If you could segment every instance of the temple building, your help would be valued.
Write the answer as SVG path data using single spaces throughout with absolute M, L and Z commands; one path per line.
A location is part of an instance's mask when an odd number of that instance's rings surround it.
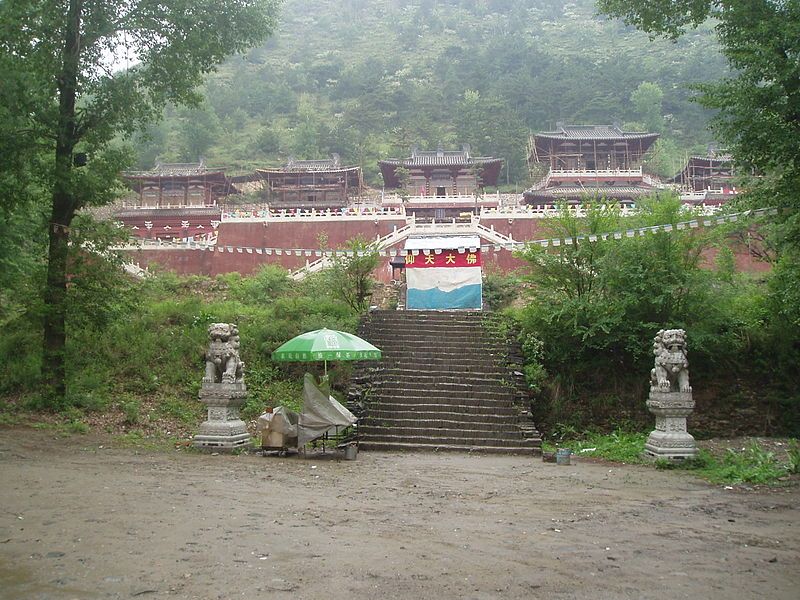
M 526 205 L 546 206 L 565 201 L 572 204 L 579 204 L 588 198 L 618 201 L 622 206 L 635 204 L 636 198 L 649 194 L 662 187 L 659 181 L 643 172 L 642 167 L 643 158 L 660 135 L 656 133 L 626 132 L 618 126 L 566 126 L 559 123 L 555 131 L 537 133 L 530 138 L 529 164 L 533 170 L 547 173 L 531 188 L 523 193 Z
M 503 163 L 503 159 L 471 156 L 469 145 L 464 145 L 461 151 L 446 151 L 441 147 L 434 151 L 422 151 L 413 147 L 410 157 L 402 159 L 387 159 L 378 162 L 386 189 L 398 189 L 403 187 L 403 182 L 397 171 L 400 167 L 408 170 L 407 191 L 414 196 L 430 196 L 441 197 L 467 195 L 472 195 L 479 189 L 489 186 L 496 186 Z
M 135 195 L 126 201 L 123 209 L 115 213 L 114 217 L 130 229 L 135 236 L 156 239 L 191 239 L 212 236 L 215 227 L 220 221 L 221 210 L 217 205 L 224 197 L 239 192 L 222 170 L 208 169 L 202 161 L 198 163 L 157 163 L 152 171 L 124 172 L 123 177 Z
M 696 204 L 710 204 L 717 205 L 725 203 L 738 193 L 735 184 L 735 175 L 731 156 L 711 150 L 707 156 L 690 156 L 683 170 L 668 181 L 678 186 L 684 202 Z
M 335 154 L 330 159 L 318 160 L 295 160 L 291 158 L 282 168 L 272 168 L 256 169 L 265 185 L 266 201 L 271 209 L 283 209 L 292 208 L 325 210 L 342 208 L 361 195 L 364 186 L 361 168 L 357 166 L 341 166 L 339 156 Z
M 138 193 L 138 208 L 165 208 L 208 207 L 217 205 L 218 201 L 229 194 L 238 192 L 222 170 L 213 170 L 206 167 L 203 161 L 199 163 L 157 163 L 152 171 L 127 172 L 122 175 L 132 190 Z

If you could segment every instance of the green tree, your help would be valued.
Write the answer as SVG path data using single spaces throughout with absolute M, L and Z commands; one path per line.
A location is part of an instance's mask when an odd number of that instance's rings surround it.
M 642 82 L 631 94 L 630 99 L 634 108 L 634 112 L 638 120 L 643 123 L 649 132 L 662 132 L 664 128 L 664 119 L 662 113 L 663 98 L 664 94 L 661 88 L 658 84 L 650 82 Z
M 715 82 L 697 86 L 701 92 L 699 103 L 719 111 L 711 124 L 713 130 L 741 164 L 754 168 L 766 176 L 761 185 L 769 196 L 786 208 L 795 209 L 800 205 L 796 191 L 800 182 L 800 17 L 800 2 L 766 0 L 598 0 L 599 9 L 609 16 L 618 17 L 651 34 L 676 39 L 689 28 L 697 27 L 709 17 L 715 19 L 715 28 L 723 53 L 734 70 L 734 75 Z M 800 245 L 800 214 L 794 210 L 786 214 L 786 241 L 795 246 Z
M 206 153 L 214 144 L 221 132 L 220 122 L 212 107 L 208 103 L 195 107 L 181 110 L 178 130 L 180 154 L 182 160 L 188 162 L 195 162 L 204 157 Z
M 403 202 L 407 202 L 410 196 L 410 181 L 411 181 L 409 169 L 401 165 L 395 171 L 399 184 L 399 193 Z
M 373 273 L 378 266 L 379 257 L 372 244 L 361 238 L 355 238 L 347 243 L 344 251 L 337 251 L 332 267 L 329 272 L 335 296 L 347 304 L 353 311 L 360 313 L 367 310 L 374 286 Z
M 753 206 L 777 206 L 783 209 L 775 222 L 758 228 L 769 237 L 767 247 L 773 246 L 778 253 L 769 283 L 770 324 L 761 330 L 770 335 L 769 345 L 781 356 L 796 359 L 797 341 L 800 337 L 800 305 L 796 302 L 800 270 L 800 202 L 797 191 L 800 186 L 800 34 L 800 2 L 792 0 L 597 0 L 600 9 L 650 33 L 676 39 L 689 28 L 696 27 L 711 16 L 724 55 L 735 74 L 715 82 L 695 86 L 701 91 L 699 103 L 718 111 L 710 125 L 720 141 L 726 144 L 743 171 L 753 169 L 763 176 L 748 183 L 749 191 L 739 202 Z
M 65 369 L 67 262 L 71 226 L 77 211 L 86 206 L 106 203 L 114 196 L 117 174 L 126 157 L 111 147 L 116 136 L 129 136 L 157 115 L 168 101 L 178 104 L 197 103 L 195 90 L 205 75 L 228 54 L 242 51 L 267 37 L 274 28 L 278 0 L 133 0 L 123 3 L 106 0 L 4 0 L 0 5 L 0 70 L 14 81 L 10 117 L 19 128 L 18 137 L 30 136 L 53 160 L 37 175 L 46 180 L 50 199 L 43 349 L 43 376 L 53 402 L 62 401 L 66 391 Z

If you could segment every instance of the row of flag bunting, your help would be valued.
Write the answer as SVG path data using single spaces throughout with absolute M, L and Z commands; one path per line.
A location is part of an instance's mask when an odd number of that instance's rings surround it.
M 772 215 L 776 215 L 778 211 L 774 208 L 763 208 L 714 217 L 704 217 L 682 222 L 637 228 L 600 234 L 584 235 L 573 238 L 556 238 L 524 241 L 515 241 L 499 244 L 482 245 L 479 249 L 483 252 L 507 250 L 511 251 L 520 249 L 530 245 L 537 245 L 543 247 L 558 247 L 564 245 L 572 245 L 581 241 L 595 242 L 601 240 L 629 238 L 662 232 L 710 227 L 727 223 L 733 223 L 745 218 Z M 267 255 L 309 257 L 351 257 L 357 254 L 364 256 L 365 252 L 343 250 L 264 248 L 233 246 L 218 246 L 204 242 L 189 241 L 185 242 L 163 241 L 160 246 L 192 248 L 205 251 Z M 392 257 L 406 254 L 402 249 L 384 249 L 375 251 L 379 256 Z

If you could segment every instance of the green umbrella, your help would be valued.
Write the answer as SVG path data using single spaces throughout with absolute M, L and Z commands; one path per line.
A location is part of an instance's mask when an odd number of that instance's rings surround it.
M 361 338 L 349 333 L 324 328 L 296 336 L 279 347 L 272 354 L 272 360 L 279 361 L 296 361 L 300 362 L 325 361 L 325 372 L 327 376 L 327 361 L 354 360 L 376 360 L 381 358 L 381 350 Z

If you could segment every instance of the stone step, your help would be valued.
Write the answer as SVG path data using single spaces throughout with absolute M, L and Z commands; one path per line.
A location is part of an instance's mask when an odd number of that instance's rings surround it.
M 405 409 L 399 406 L 383 408 L 370 408 L 368 419 L 373 419 L 378 422 L 391 419 L 398 420 L 415 420 L 420 422 L 438 419 L 447 419 L 458 420 L 463 419 L 484 420 L 488 422 L 515 422 L 519 411 L 511 407 L 495 407 L 477 406 L 471 407 L 460 405 L 425 404 L 412 409 Z
M 423 420 L 412 418 L 377 418 L 371 415 L 363 423 L 359 423 L 359 428 L 366 432 L 391 429 L 393 433 L 406 435 L 413 432 L 419 432 L 424 433 L 429 431 L 446 433 L 450 431 L 455 432 L 461 432 L 464 436 L 483 435 L 490 433 L 498 433 L 502 432 L 517 435 L 521 430 L 514 420 L 510 420 L 506 417 L 495 421 L 484 418 L 459 418 L 459 414 L 454 414 L 452 419 L 448 419 L 435 417 Z
M 480 326 L 454 329 L 448 326 L 436 327 L 423 327 L 411 325 L 407 328 L 390 329 L 386 328 L 364 328 L 362 337 L 368 336 L 373 339 L 390 340 L 399 337 L 409 339 L 435 339 L 446 335 L 448 339 L 481 340 L 485 343 L 501 343 L 503 339 L 498 338 Z
M 416 435 L 376 434 L 363 433 L 359 432 L 359 444 L 374 442 L 398 442 L 424 444 L 442 444 L 459 445 L 471 447 L 499 447 L 522 448 L 530 446 L 529 442 L 521 437 L 511 438 L 501 436 L 487 435 L 483 437 L 468 437 L 464 436 L 438 437 L 434 439 L 425 435 Z
M 440 380 L 428 377 L 401 381 L 388 379 L 384 381 L 376 378 L 381 384 L 381 390 L 389 392 L 393 391 L 412 392 L 416 391 L 431 392 L 451 392 L 455 395 L 467 395 L 473 397 L 477 395 L 509 393 L 515 391 L 512 386 L 505 385 L 500 381 L 485 380 L 478 382 L 467 382 Z
M 471 393 L 471 394 L 454 395 L 442 392 L 429 392 L 425 393 L 418 390 L 414 394 L 395 391 L 388 393 L 373 392 L 369 402 L 369 407 L 373 408 L 386 409 L 390 407 L 412 407 L 422 404 L 460 405 L 475 406 L 513 406 L 515 397 L 510 394 Z
M 487 318 L 491 318 L 492 313 L 485 311 L 478 311 L 472 310 L 456 311 L 419 310 L 403 311 L 381 310 L 370 311 L 368 317 L 370 321 L 380 321 L 384 322 L 389 321 L 416 320 L 455 321 L 469 321 L 474 320 L 481 321 Z
M 367 336 L 377 339 L 385 340 L 390 339 L 394 336 L 413 337 L 419 339 L 432 339 L 438 336 L 444 335 L 450 338 L 478 339 L 487 335 L 487 331 L 481 326 L 477 325 L 470 327 L 452 327 L 444 324 L 440 327 L 436 327 L 412 324 L 407 327 L 399 327 L 393 330 L 386 328 L 368 328 L 363 331 L 362 337 Z M 485 342 L 492 343 L 494 339 L 486 339 Z
M 482 361 L 493 362 L 507 360 L 507 355 L 502 349 L 492 348 L 470 348 L 454 344 L 450 347 L 442 347 L 413 345 L 404 347 L 390 347 L 373 344 L 382 350 L 382 357 L 378 364 L 390 361 L 427 360 L 438 360 L 456 365 L 462 360 L 476 363 Z
M 489 446 L 460 445 L 435 443 L 412 443 L 396 441 L 359 441 L 359 450 L 372 451 L 388 451 L 407 452 L 411 451 L 436 452 L 486 453 L 501 454 L 531 454 L 535 456 L 541 454 L 540 447 L 533 444 L 523 447 Z
M 406 370 L 410 369 L 410 363 L 413 363 L 415 367 L 420 364 L 452 371 L 456 373 L 467 370 L 486 369 L 493 371 L 507 372 L 508 368 L 501 354 L 477 353 L 461 353 L 455 357 L 445 355 L 431 351 L 402 351 L 392 350 L 384 351 L 382 359 L 364 367 L 371 370 L 394 369 L 401 369 Z
M 540 443 L 535 427 L 521 411 L 521 406 L 527 406 L 523 374 L 509 363 L 519 359 L 509 341 L 499 328 L 493 327 L 493 317 L 482 311 L 458 312 L 428 311 L 372 311 L 361 325 L 359 334 L 383 350 L 382 361 L 358 363 L 354 371 L 352 398 L 365 407 L 359 433 L 362 447 L 393 449 L 450 449 L 464 451 L 533 451 Z
M 442 389 L 445 387 L 458 386 L 458 389 L 483 388 L 489 386 L 512 387 L 512 383 L 508 381 L 502 373 L 493 373 L 481 374 L 473 371 L 456 375 L 451 371 L 423 370 L 414 370 L 413 375 L 409 373 L 383 372 L 375 373 L 372 378 L 372 382 L 381 382 L 407 389 L 417 389 L 421 386 L 426 387 L 434 387 Z

